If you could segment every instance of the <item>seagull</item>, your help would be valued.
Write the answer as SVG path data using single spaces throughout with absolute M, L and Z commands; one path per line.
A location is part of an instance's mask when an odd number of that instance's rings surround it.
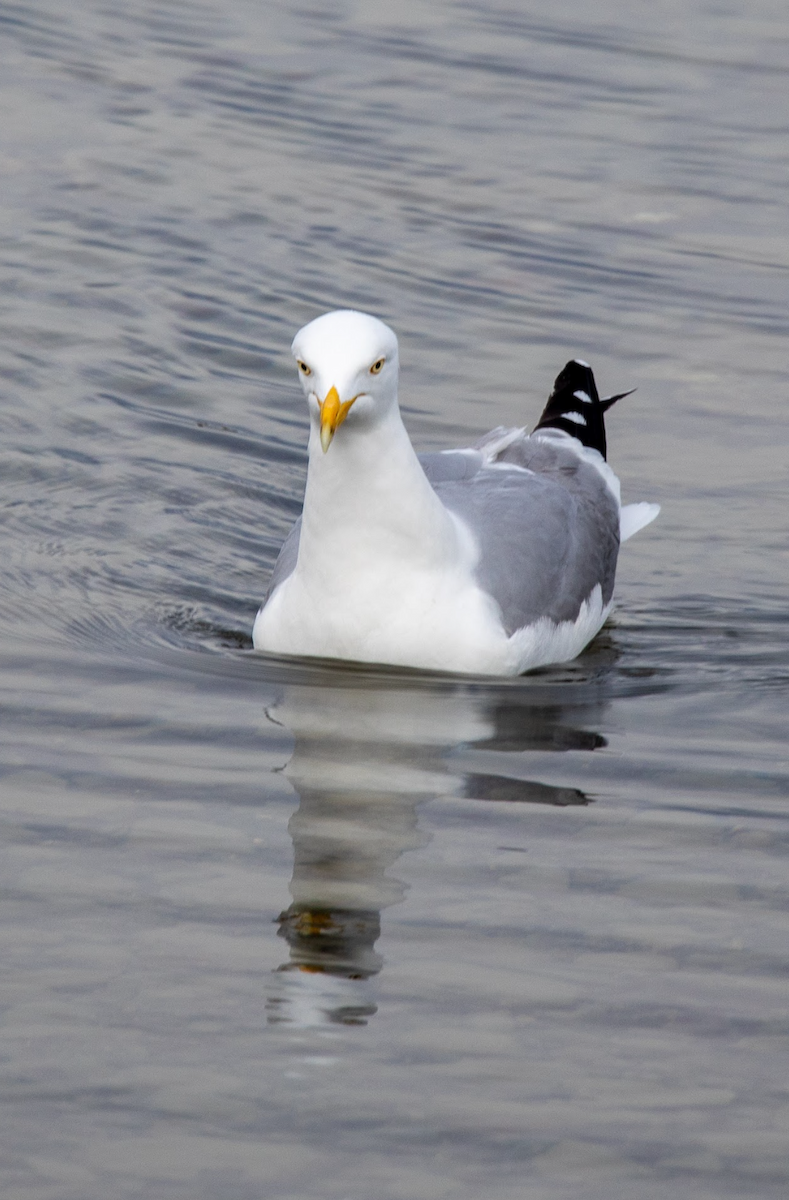
M 578 358 L 565 365 L 535 429 L 497 427 L 470 448 L 416 455 L 398 407 L 398 341 L 393 331 L 376 317 L 349 309 L 321 315 L 298 332 L 291 346 L 310 413 L 308 470 L 302 515 L 283 544 L 252 633 L 255 650 L 282 655 L 340 659 L 458 674 L 510 676 L 575 658 L 600 630 L 611 611 L 619 544 L 655 519 L 660 506 L 644 502 L 621 506 L 619 481 L 607 462 L 603 413 L 627 392 L 600 400 L 590 366 Z

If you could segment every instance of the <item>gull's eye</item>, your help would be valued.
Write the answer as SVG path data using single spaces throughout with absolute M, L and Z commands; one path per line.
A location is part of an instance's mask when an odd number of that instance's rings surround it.
M 370 374 L 375 375 L 379 374 L 383 367 L 386 360 L 382 357 L 373 364 L 370 368 Z
M 312 373 L 311 369 L 305 362 L 301 360 L 297 360 L 298 369 L 305 377 L 309 377 Z

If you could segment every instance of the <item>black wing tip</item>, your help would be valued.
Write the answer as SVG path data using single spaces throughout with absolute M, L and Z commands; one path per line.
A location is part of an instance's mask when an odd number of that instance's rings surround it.
M 608 397 L 602 398 L 600 401 L 601 410 L 604 413 L 618 401 L 632 394 L 637 390 L 635 387 L 624 392 Z
M 597 450 L 605 460 L 607 447 L 603 415 L 614 403 L 632 393 L 633 389 L 600 400 L 591 366 L 582 359 L 571 359 L 556 378 L 553 389 L 534 432 L 546 428 L 558 428 L 578 439 L 585 446 Z
M 592 400 L 598 400 L 599 398 L 593 373 L 589 364 L 580 358 L 568 361 L 555 380 L 551 396 L 551 400 L 559 392 L 569 389 L 588 391 Z

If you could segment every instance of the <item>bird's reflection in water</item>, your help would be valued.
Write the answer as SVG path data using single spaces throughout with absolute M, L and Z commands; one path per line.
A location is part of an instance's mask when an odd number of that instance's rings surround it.
M 289 944 L 289 960 L 280 967 L 268 1003 L 269 1021 L 302 1025 L 363 1024 L 376 1010 L 372 981 L 384 962 L 376 946 L 381 930 L 381 911 L 403 899 L 406 886 L 389 872 L 401 854 L 426 844 L 416 819 L 420 802 L 442 796 L 565 806 L 591 802 L 581 790 L 517 777 L 524 769 L 524 751 L 592 751 L 607 743 L 588 727 L 600 717 L 604 702 L 590 681 L 568 685 L 554 671 L 553 680 L 509 685 L 440 682 L 415 675 L 378 677 L 374 674 L 316 668 L 311 677 L 284 686 L 282 700 L 267 712 L 268 719 L 290 729 L 296 741 L 285 772 L 301 801 L 288 826 L 295 847 L 290 906 L 278 917 L 279 935 Z M 495 759 L 496 771 L 469 770 L 476 755 L 479 761 Z

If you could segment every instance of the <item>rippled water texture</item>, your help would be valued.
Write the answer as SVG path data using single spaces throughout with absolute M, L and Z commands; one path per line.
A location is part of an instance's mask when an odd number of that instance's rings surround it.
M 331 3 L 0 3 L 0 233 L 3 771 L 0 1191 L 5 1200 L 619 1200 L 784 1199 L 789 1192 L 789 1041 L 787 401 L 787 218 L 789 17 L 784 3 L 547 4 Z M 466 443 L 493 425 L 534 421 L 557 371 L 571 354 L 591 361 L 603 392 L 639 389 L 611 413 L 608 445 L 627 500 L 660 500 L 662 517 L 622 551 L 615 618 L 576 664 L 501 683 L 280 661 L 252 654 L 250 628 L 280 542 L 302 503 L 307 421 L 288 351 L 293 331 L 323 310 L 342 305 L 375 311 L 400 333 L 405 417 L 418 448 Z

